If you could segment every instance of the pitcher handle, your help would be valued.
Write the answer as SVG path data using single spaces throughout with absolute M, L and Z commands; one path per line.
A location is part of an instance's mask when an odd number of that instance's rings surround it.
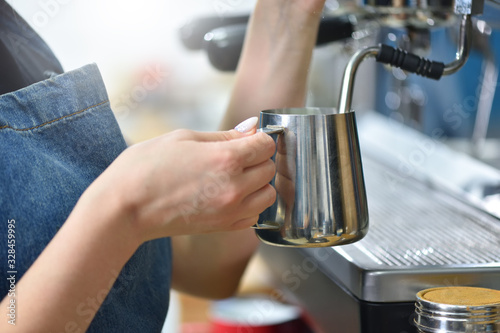
M 262 223 L 261 224 L 257 223 L 252 226 L 251 227 L 251 228 L 261 230 L 279 230 L 280 228 L 280 226 L 278 225 L 274 225 Z
M 269 135 L 274 134 L 282 134 L 285 130 L 286 129 L 282 126 L 276 125 L 268 125 L 264 128 L 261 128 L 257 129 L 257 132 L 261 132 L 265 133 Z
M 264 128 L 261 128 L 257 129 L 257 132 L 261 132 L 265 133 L 269 135 L 274 134 L 281 134 L 284 132 L 285 128 L 281 126 L 277 125 L 268 125 Z M 275 225 L 267 224 L 263 223 L 261 224 L 257 223 L 250 227 L 250 228 L 265 230 L 279 230 L 279 226 Z

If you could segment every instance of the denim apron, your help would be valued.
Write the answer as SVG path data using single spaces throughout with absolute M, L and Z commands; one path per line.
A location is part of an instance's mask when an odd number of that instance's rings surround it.
M 16 280 L 20 279 L 65 221 L 82 193 L 126 147 L 124 140 L 110 107 L 106 91 L 99 72 L 95 65 L 88 65 L 83 68 L 65 73 L 0 96 L 0 247 L 1 274 L 0 292 L 3 298 L 10 288 L 6 273 L 13 268 L 7 266 L 7 242 L 9 221 L 15 220 L 15 262 Z M 88 332 L 160 332 L 168 309 L 171 268 L 171 256 L 170 239 L 166 238 L 148 242 L 142 245 L 121 271 L 114 285 L 91 324 Z M 76 315 L 89 318 L 94 301 L 90 295 L 75 311 Z

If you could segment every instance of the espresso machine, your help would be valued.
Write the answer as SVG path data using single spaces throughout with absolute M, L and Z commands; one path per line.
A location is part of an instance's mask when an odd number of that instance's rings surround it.
M 500 289 L 500 166 L 496 153 L 500 152 L 500 108 L 500 89 L 498 85 L 498 66 L 500 62 L 500 5 L 496 2 L 469 0 L 394 1 L 380 0 L 363 0 L 359 3 L 345 2 L 327 5 L 320 28 L 317 44 L 344 43 L 352 48 L 352 42 L 370 35 L 378 42 L 352 51 L 345 67 L 338 107 L 349 110 L 356 81 L 367 79 L 358 67 L 364 59 L 372 57 L 385 65 L 377 64 L 372 80 L 376 98 L 371 109 L 359 111 L 358 130 L 368 204 L 370 227 L 367 235 L 356 243 L 339 246 L 315 248 L 285 248 L 263 244 L 259 251 L 277 289 L 276 298 L 299 305 L 314 332 L 341 333 L 404 333 L 417 332 L 414 325 L 415 295 L 419 290 L 441 286 L 472 286 Z M 205 49 L 214 67 L 226 71 L 235 70 L 248 17 L 233 17 L 230 25 L 217 20 L 206 25 L 198 46 Z M 193 37 L 184 31 L 184 38 Z

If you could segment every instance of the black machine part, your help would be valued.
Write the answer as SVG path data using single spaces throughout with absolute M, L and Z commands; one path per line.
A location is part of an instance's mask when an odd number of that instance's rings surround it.
M 235 16 L 222 19 L 217 17 L 204 17 L 191 21 L 180 29 L 181 41 L 186 48 L 193 50 L 198 50 L 202 49 L 206 51 L 210 62 L 215 68 L 221 71 L 235 71 L 240 57 L 247 29 L 249 16 Z M 351 38 L 354 28 L 351 16 L 345 15 L 343 16 L 335 16 L 321 18 L 316 43 L 317 46 L 344 39 Z

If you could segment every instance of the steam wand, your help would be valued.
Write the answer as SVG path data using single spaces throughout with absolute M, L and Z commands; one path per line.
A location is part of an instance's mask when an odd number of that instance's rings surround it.
M 401 49 L 382 44 L 375 46 L 364 48 L 353 55 L 347 65 L 343 77 L 338 109 L 340 113 L 346 113 L 351 111 L 351 106 L 353 91 L 354 81 L 357 70 L 362 61 L 368 57 L 375 57 L 377 62 L 385 63 L 412 73 L 437 80 L 438 80 L 444 75 L 449 75 L 458 71 L 466 62 L 469 56 L 471 43 L 470 38 L 472 26 L 470 15 L 464 15 L 461 22 L 458 50 L 454 61 L 445 65 L 444 63 L 430 60 L 407 52 Z

